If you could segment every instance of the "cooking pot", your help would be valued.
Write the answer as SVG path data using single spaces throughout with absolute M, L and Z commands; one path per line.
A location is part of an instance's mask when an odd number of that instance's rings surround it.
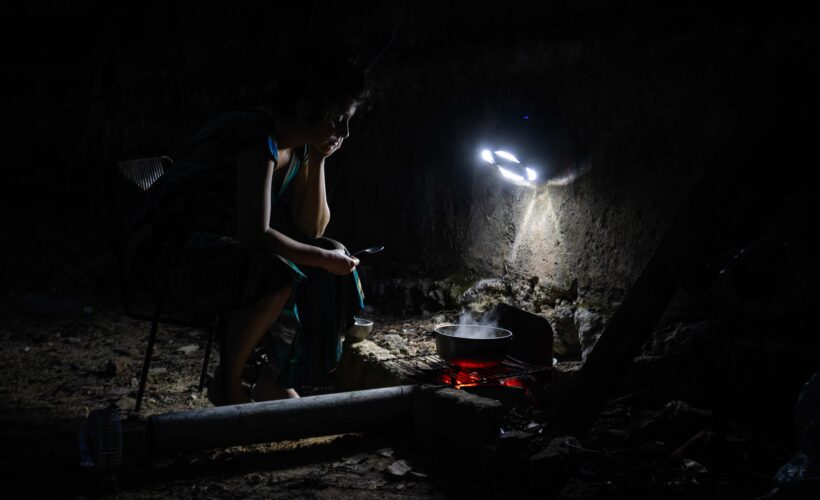
M 482 368 L 497 365 L 503 362 L 512 341 L 512 331 L 496 327 L 473 325 L 446 325 L 434 328 L 437 351 L 440 357 L 451 364 L 463 368 Z

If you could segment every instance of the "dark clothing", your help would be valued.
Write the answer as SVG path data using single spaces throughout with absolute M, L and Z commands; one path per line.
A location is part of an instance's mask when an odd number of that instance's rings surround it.
M 126 252 L 127 270 L 140 283 L 159 297 L 171 297 L 197 309 L 209 311 L 242 308 L 287 285 L 293 285 L 294 293 L 273 330 L 277 348 L 272 358 L 287 388 L 314 382 L 334 366 L 339 356 L 339 335 L 352 323 L 354 314 L 363 308 L 363 297 L 357 273 L 339 278 L 321 269 L 300 270 L 295 264 L 273 252 L 250 248 L 235 239 L 237 227 L 237 153 L 250 148 L 262 151 L 272 159 L 278 162 L 278 149 L 273 133 L 273 120 L 260 109 L 225 113 L 198 132 L 174 167 L 156 182 L 133 217 Z M 289 169 L 274 174 L 271 199 L 272 219 L 289 220 L 286 200 L 290 183 L 307 158 L 307 147 L 293 156 Z M 273 227 L 295 239 L 314 244 L 295 232 L 290 225 L 273 223 Z

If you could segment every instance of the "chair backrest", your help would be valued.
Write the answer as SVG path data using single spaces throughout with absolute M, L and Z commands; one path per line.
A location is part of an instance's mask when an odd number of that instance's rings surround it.
M 111 202 L 114 245 L 117 257 L 121 297 L 125 313 L 134 318 L 152 320 L 157 298 L 149 292 L 140 289 L 126 273 L 124 267 L 124 254 L 127 237 L 128 222 L 132 211 L 139 204 L 153 184 L 163 176 L 174 163 L 170 156 L 155 156 L 117 162 L 118 175 L 112 190 Z M 189 312 L 187 308 L 166 297 L 163 302 L 162 321 L 164 323 L 211 328 L 213 320 L 212 310 L 203 319 L 195 315 L 199 312 Z
M 121 297 L 126 313 L 133 317 L 150 317 L 153 304 L 148 305 L 146 311 L 140 311 L 143 302 L 151 302 L 140 296 L 140 292 L 125 272 L 123 258 L 130 218 L 133 211 L 141 202 L 146 192 L 157 180 L 163 176 L 174 162 L 169 156 L 154 156 L 117 162 L 117 174 L 111 191 L 112 227 L 113 242 L 117 256 L 120 281 Z
M 167 156 L 152 157 L 123 161 L 118 163 L 118 170 L 123 177 L 143 191 L 147 191 L 166 171 L 173 164 L 173 160 Z

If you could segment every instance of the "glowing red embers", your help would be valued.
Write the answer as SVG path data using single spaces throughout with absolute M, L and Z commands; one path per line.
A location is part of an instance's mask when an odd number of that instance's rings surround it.
M 502 362 L 498 361 L 485 361 L 469 359 L 460 359 L 457 358 L 453 359 L 449 359 L 448 362 L 455 366 L 459 367 L 461 369 L 466 370 L 470 369 L 473 370 L 487 368 L 499 365 Z
M 475 370 L 466 370 L 461 369 L 448 373 L 440 373 L 439 380 L 443 383 L 458 388 L 473 387 L 483 385 L 498 385 L 521 388 L 526 388 L 524 383 L 519 377 L 512 377 L 488 381 L 486 376 Z
M 510 378 L 502 379 L 500 382 L 501 385 L 509 387 L 514 387 L 518 388 L 527 389 L 527 387 L 523 380 L 517 377 L 512 377 Z

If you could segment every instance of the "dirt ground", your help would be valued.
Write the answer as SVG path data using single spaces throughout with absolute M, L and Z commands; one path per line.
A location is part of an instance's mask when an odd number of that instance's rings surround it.
M 81 426 L 90 410 L 113 405 L 129 411 L 133 406 L 149 322 L 131 319 L 119 310 L 96 306 L 90 314 L 75 318 L 46 318 L 19 311 L 8 311 L 0 331 L 0 374 L 2 378 L 0 416 L 4 441 L 13 444 L 2 455 L 3 487 L 15 489 L 22 485 L 16 480 L 44 464 L 56 471 L 61 487 L 49 482 L 38 484 L 43 496 L 79 497 L 94 491 L 76 470 L 65 466 L 74 448 L 70 435 Z M 145 465 L 124 470 L 119 479 L 119 495 L 124 498 L 225 498 L 244 497 L 287 498 L 428 498 L 461 497 L 457 479 L 436 473 L 437 464 L 409 433 L 399 430 L 389 435 L 349 435 L 227 449 L 157 458 Z M 767 455 L 755 447 L 757 469 L 751 467 L 711 469 L 694 460 L 668 460 L 676 445 L 639 433 L 658 415 L 626 401 L 613 405 L 601 418 L 590 440 L 575 443 L 584 464 L 565 488 L 562 498 L 604 498 L 618 491 L 669 492 L 671 498 L 688 498 L 700 491 L 731 498 L 753 498 L 766 492 L 771 477 L 766 473 L 785 457 L 780 450 L 768 450 Z M 193 328 L 163 325 L 158 338 L 142 416 L 211 405 L 197 389 L 205 333 Z M 436 318 L 391 319 L 371 313 L 378 325 L 370 339 L 385 347 L 397 349 L 390 335 L 400 335 L 405 354 L 420 354 L 429 350 L 432 344 L 425 333 Z M 525 446 L 534 454 L 534 441 Z M 539 417 L 530 415 L 528 422 L 537 422 Z
M 96 492 L 74 464 L 78 462 L 76 433 L 91 410 L 112 405 L 126 412 L 133 407 L 150 322 L 129 317 L 120 306 L 114 257 L 93 249 L 105 247 L 98 233 L 74 226 L 68 217 L 61 224 L 14 239 L 0 234 L 4 248 L 0 332 L 0 440 L 4 443 L 0 457 L 0 488 L 8 498 L 86 497 Z M 518 481 L 529 457 L 551 444 L 539 435 L 550 412 L 539 411 L 515 416 L 526 432 L 506 432 L 497 457 L 462 457 L 433 452 L 403 428 L 387 434 L 346 435 L 162 457 L 121 471 L 117 495 L 124 498 L 364 498 L 395 499 L 460 497 L 505 499 L 504 489 Z M 680 404 L 653 406 L 635 397 L 612 402 L 586 441 L 571 441 L 561 452 L 572 467 L 561 471 L 561 490 L 551 494 L 558 498 L 755 498 L 770 490 L 772 476 L 794 451 L 777 440 L 749 439 L 741 423 L 709 435 L 712 441 L 692 442 L 683 458 L 673 453 L 708 425 L 708 415 Z M 141 416 L 211 406 L 197 387 L 205 340 L 204 330 L 163 324 L 158 335 Z M 453 320 L 453 310 L 440 317 L 394 318 L 368 311 L 376 326 L 370 339 L 403 355 L 423 354 L 434 349 L 427 332 L 436 322 Z M 456 465 L 469 461 L 483 464 L 474 477 L 465 476 Z M 493 490 L 482 485 L 489 477 L 495 483 Z M 210 366 L 212 372 L 219 360 L 216 353 Z M 544 484 L 557 480 L 545 473 Z
M 138 378 L 150 323 L 128 317 L 120 310 L 94 305 L 91 313 L 74 318 L 43 317 L 20 309 L 7 311 L 0 329 L 0 379 L 0 418 L 6 441 L 20 444 L 23 448 L 7 449 L 0 466 L 6 472 L 24 473 L 20 466 L 42 463 L 55 446 L 61 461 L 50 464 L 62 471 L 67 488 L 58 492 L 47 487 L 43 493 L 72 496 L 89 492 L 79 473 L 63 466 L 72 453 L 69 434 L 82 425 L 90 410 L 116 405 L 124 415 L 133 408 L 138 386 Z M 126 498 L 217 498 L 242 497 L 289 498 L 436 498 L 444 495 L 406 452 L 408 439 L 398 428 L 396 436 L 337 436 L 159 458 L 144 467 L 124 471 L 119 481 L 119 495 Z M 206 334 L 203 330 L 163 324 L 157 339 L 141 416 L 212 406 L 197 388 Z M 17 474 L 2 480 L 8 486 L 14 485 Z M 218 352 L 210 363 L 211 373 L 218 363 Z
M 130 317 L 121 308 L 116 265 L 103 232 L 79 221 L 84 218 L 65 214 L 37 228 L 17 226 L 15 220 L 4 220 L 9 232 L 0 233 L 0 242 L 3 246 L 0 306 L 0 437 L 4 444 L 0 456 L 0 486 L 6 498 L 81 497 L 100 492 L 78 469 L 77 431 L 84 426 L 90 410 L 112 406 L 120 408 L 124 417 L 133 408 L 150 322 Z M 412 442 L 401 428 L 389 435 L 346 435 L 162 457 L 121 472 L 118 483 L 119 498 L 342 498 L 437 498 L 444 495 L 413 457 Z M 162 324 L 156 341 L 141 417 L 184 409 L 206 408 L 212 405 L 197 388 L 207 333 L 202 329 Z M 208 370 L 212 373 L 219 360 L 215 351 Z

